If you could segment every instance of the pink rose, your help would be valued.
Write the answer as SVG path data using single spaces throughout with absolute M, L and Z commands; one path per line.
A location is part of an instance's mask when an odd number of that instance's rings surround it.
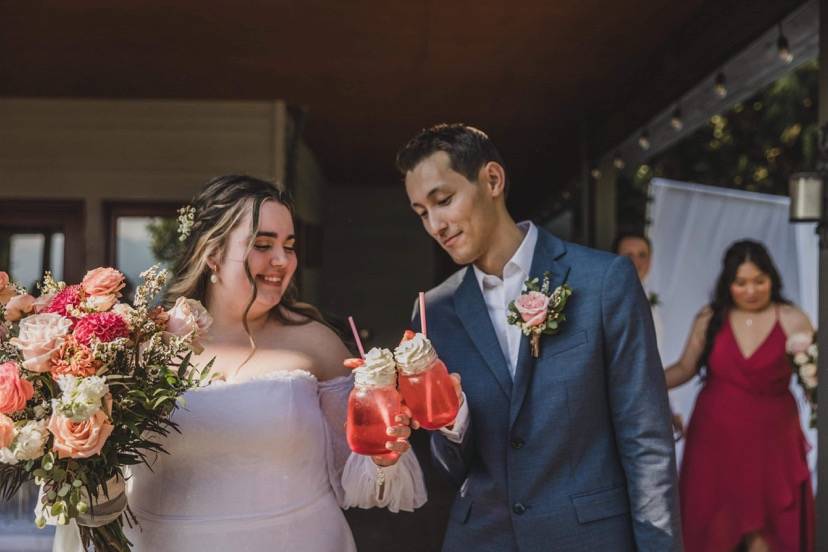
M 0 271 L 0 304 L 5 305 L 13 296 L 17 295 L 17 291 L 14 286 L 10 286 L 10 280 L 8 275 L 6 272 Z
M 111 295 L 116 297 L 120 296 L 120 290 L 125 288 L 124 275 L 116 269 L 100 267 L 87 272 L 81 284 L 82 288 L 87 295 L 94 296 L 107 296 Z
M 14 439 L 15 435 L 15 426 L 13 420 L 7 416 L 0 414 L 0 449 L 9 447 Z
M 14 322 L 20 320 L 23 316 L 31 313 L 33 309 L 35 298 L 29 294 L 23 294 L 21 295 L 16 295 L 8 301 L 5 307 L 5 317 L 7 321 Z
M 810 345 L 813 343 L 812 336 L 806 333 L 795 333 L 788 338 L 786 344 L 786 349 L 789 354 L 794 355 L 802 353 L 806 353 Z
M 59 458 L 87 458 L 99 454 L 106 441 L 114 429 L 107 416 L 103 410 L 99 410 L 87 420 L 80 422 L 76 422 L 56 412 L 52 414 L 48 427 L 54 438 L 53 450 L 57 451 Z
M 11 343 L 20 350 L 24 358 L 23 367 L 29 371 L 38 372 L 48 372 L 51 368 L 51 361 L 61 349 L 64 339 L 72 325 L 72 321 L 55 313 L 34 314 L 20 321 L 18 338 L 12 338 Z
M 542 293 L 535 291 L 531 291 L 522 295 L 515 301 L 515 305 L 525 325 L 530 327 L 534 327 L 543 324 L 547 317 L 548 311 L 549 297 Z
M 34 394 L 33 385 L 28 381 L 21 378 L 17 363 L 13 362 L 7 362 L 0 365 L 0 414 L 13 414 L 25 408 L 26 402 L 32 398 Z
M 212 323 L 212 318 L 206 309 L 199 301 L 180 296 L 176 301 L 175 305 L 167 312 L 169 318 L 166 325 L 166 331 L 169 333 L 179 337 L 191 337 L 193 349 L 197 354 L 204 350 L 198 340 L 206 334 Z

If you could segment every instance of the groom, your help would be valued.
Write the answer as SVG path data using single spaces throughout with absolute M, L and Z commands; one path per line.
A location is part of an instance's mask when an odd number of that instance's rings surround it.
M 665 383 L 647 301 L 630 260 L 562 241 L 530 222 L 515 223 L 504 204 L 508 186 L 503 160 L 488 137 L 478 129 L 454 123 L 422 130 L 396 156 L 410 202 L 426 230 L 463 269 L 426 294 L 428 334 L 445 365 L 461 375 L 466 399 L 452 427 L 432 434 L 432 453 L 437 463 L 458 485 L 443 546 L 443 551 L 539 552 L 544 551 L 640 551 L 669 552 L 682 550 L 674 449 Z M 538 359 L 531 354 L 530 339 L 507 321 L 508 305 L 521 294 L 525 280 L 550 274 L 551 290 L 566 282 L 572 290 L 559 334 L 541 336 Z M 420 325 L 417 312 L 412 323 Z

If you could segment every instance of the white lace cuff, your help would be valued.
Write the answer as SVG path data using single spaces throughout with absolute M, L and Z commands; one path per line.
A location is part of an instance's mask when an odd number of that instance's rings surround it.
M 466 431 L 469 425 L 469 411 L 465 395 L 463 394 L 460 407 L 451 429 L 443 428 L 439 430 L 449 441 L 456 443 L 462 443 Z
M 402 455 L 395 465 L 384 467 L 377 466 L 370 457 L 352 453 L 347 460 L 342 477 L 342 485 L 345 493 L 343 508 L 357 507 L 361 508 L 384 507 L 392 512 L 411 511 L 423 505 L 427 499 L 427 493 L 421 469 L 415 454 L 409 451 Z

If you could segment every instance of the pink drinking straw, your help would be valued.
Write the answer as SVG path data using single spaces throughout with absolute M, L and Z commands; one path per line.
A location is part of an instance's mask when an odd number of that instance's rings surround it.
M 419 292 L 419 304 L 421 327 L 421 332 L 425 338 L 427 336 L 426 314 L 425 311 L 425 296 L 424 292 Z
M 353 317 L 349 315 L 348 320 L 353 333 L 361 358 L 365 359 L 365 353 Z
M 424 292 L 419 292 L 419 305 L 422 335 L 427 338 L 427 330 L 425 306 L 425 296 Z M 431 421 L 433 417 L 432 386 L 429 384 L 425 385 L 427 416 Z

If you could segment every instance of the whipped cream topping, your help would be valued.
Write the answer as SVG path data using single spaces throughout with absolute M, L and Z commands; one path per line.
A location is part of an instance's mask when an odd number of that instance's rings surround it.
M 402 373 L 409 376 L 418 374 L 428 369 L 437 358 L 437 356 L 431 342 L 421 333 L 416 333 L 412 339 L 403 342 L 395 349 L 394 356 L 397 363 Z
M 379 387 L 392 385 L 396 385 L 396 364 L 393 355 L 389 349 L 374 347 L 365 354 L 364 365 L 354 369 L 355 386 L 362 387 Z

